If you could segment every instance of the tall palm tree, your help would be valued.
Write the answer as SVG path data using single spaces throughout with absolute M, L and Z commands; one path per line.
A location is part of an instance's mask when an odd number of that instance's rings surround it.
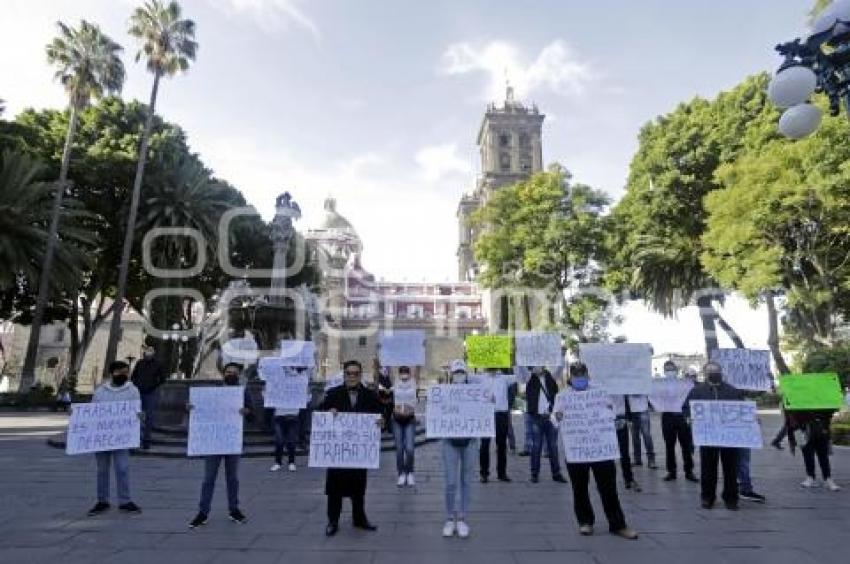
M 171 1 L 166 5 L 160 0 L 150 0 L 135 10 L 131 17 L 129 33 L 141 41 L 142 45 L 136 56 L 137 62 L 144 56 L 147 61 L 147 68 L 154 76 L 145 128 L 141 139 L 138 160 L 121 259 L 118 284 L 104 365 L 104 370 L 116 358 L 132 246 L 136 229 L 136 223 L 149 139 L 160 80 L 164 76 L 172 76 L 179 72 L 188 70 L 190 61 L 194 60 L 198 45 L 194 40 L 195 23 L 190 19 L 181 19 L 181 8 L 177 2 Z
M 62 199 L 66 186 L 73 140 L 81 110 L 88 106 L 91 99 L 122 90 L 125 74 L 124 67 L 119 55 L 123 48 L 103 33 L 97 25 L 82 20 L 77 29 L 58 21 L 59 34 L 46 48 L 48 62 L 58 67 L 54 77 L 63 85 L 69 98 L 70 117 L 63 152 L 59 178 L 56 185 L 48 235 L 39 284 L 38 295 L 20 385 L 21 392 L 27 391 L 33 382 L 41 328 L 48 295 L 51 270 L 56 246 Z

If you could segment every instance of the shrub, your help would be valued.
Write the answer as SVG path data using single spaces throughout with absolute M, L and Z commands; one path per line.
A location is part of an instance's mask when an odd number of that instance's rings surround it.
M 838 374 L 842 384 L 842 389 L 850 384 L 850 343 L 842 343 L 830 348 L 823 348 L 806 351 L 802 354 L 795 368 L 800 372 L 805 373 L 815 373 L 834 372 Z

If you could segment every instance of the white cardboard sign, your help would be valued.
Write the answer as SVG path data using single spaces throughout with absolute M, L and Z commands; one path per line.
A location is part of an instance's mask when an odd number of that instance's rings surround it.
M 651 392 L 649 395 L 649 400 L 656 411 L 662 413 L 681 413 L 684 403 L 688 396 L 694 385 L 692 381 L 683 379 L 669 378 L 657 378 L 652 380 Z
M 280 358 L 283 366 L 306 367 L 311 367 L 315 366 L 315 344 L 311 341 L 289 340 L 281 340 L 281 347 Z
M 377 424 L 377 416 L 373 414 L 347 413 L 313 412 L 310 440 L 309 468 L 337 468 L 378 469 L 380 458 L 380 429 Z
M 425 366 L 425 332 L 418 330 L 397 330 L 390 332 L 382 332 L 379 336 L 379 360 L 382 366 Z
M 692 430 L 695 446 L 704 446 L 740 448 L 762 448 L 763 444 L 761 430 L 758 421 L 756 405 L 754 401 L 731 401 L 725 400 L 713 401 L 693 400 L 689 402 L 692 421 Z
M 651 346 L 647 344 L 629 343 L 581 343 L 579 347 L 581 360 L 586 364 L 591 379 L 613 395 L 648 395 L 651 391 L 652 370 L 651 363 Z
M 740 390 L 763 391 L 771 390 L 772 380 L 770 366 L 770 354 L 768 350 L 741 349 L 733 348 L 731 349 L 715 349 L 711 351 L 711 360 L 719 364 L 722 369 L 724 381 Z
M 495 437 L 495 407 L 489 385 L 481 384 L 442 384 L 429 387 L 426 415 L 428 438 L 454 438 Z
M 244 386 L 223 386 L 221 387 L 190 387 L 190 402 L 193 407 L 190 413 L 189 425 L 188 456 L 199 456 L 223 454 L 241 454 L 243 439 L 243 416 L 240 411 L 244 404 Z
M 562 350 L 561 336 L 554 332 L 517 331 L 514 335 L 515 351 L 515 365 L 524 367 L 535 366 L 561 366 L 564 362 Z
M 66 442 L 66 454 L 70 455 L 137 448 L 140 446 L 140 422 L 138 414 L 141 410 L 140 400 L 130 401 L 114 401 L 72 404 Z
M 615 417 L 608 392 L 601 389 L 591 389 L 583 392 L 568 390 L 559 394 L 556 400 L 555 411 L 564 414 L 560 424 L 560 431 L 566 460 L 571 463 L 594 462 L 619 459 L 620 455 L 615 426 Z

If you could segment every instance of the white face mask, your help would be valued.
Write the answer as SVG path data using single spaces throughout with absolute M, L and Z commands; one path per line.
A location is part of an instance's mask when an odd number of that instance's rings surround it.
M 664 373 L 665 377 L 670 378 L 674 378 L 678 375 L 677 371 L 673 370 L 666 370 Z
M 453 384 L 465 384 L 467 381 L 467 375 L 463 373 L 457 373 L 451 375 L 451 379 Z

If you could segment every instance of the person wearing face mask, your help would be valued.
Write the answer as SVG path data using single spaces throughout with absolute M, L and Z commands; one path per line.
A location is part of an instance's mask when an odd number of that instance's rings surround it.
M 150 448 L 151 434 L 154 423 L 155 412 L 157 407 L 158 389 L 167 379 L 166 370 L 156 357 L 154 347 L 148 341 L 142 348 L 142 357 L 135 363 L 130 379 L 139 391 L 142 409 L 145 414 L 145 422 L 142 429 L 141 448 L 146 450 Z
M 239 508 L 238 493 L 239 488 L 238 471 L 241 455 L 237 454 L 229 455 L 218 455 L 204 456 L 205 470 L 202 484 L 199 511 L 189 524 L 189 529 L 194 529 L 207 523 L 219 468 L 224 463 L 229 515 L 230 520 L 243 525 L 248 519 Z M 225 386 L 239 386 L 242 365 L 231 362 L 225 365 L 223 373 L 223 381 Z M 244 416 L 250 416 L 250 398 L 246 389 L 244 395 L 243 406 L 238 412 Z M 186 405 L 187 411 L 191 411 L 195 406 L 190 403 Z
M 466 521 L 466 517 L 469 509 L 472 474 L 475 462 L 475 455 L 479 447 L 479 440 L 472 438 L 443 438 L 441 442 L 441 451 L 444 470 L 445 487 L 444 492 L 447 519 L 443 527 L 442 534 L 444 538 L 452 537 L 456 533 L 461 538 L 467 538 L 470 534 L 470 529 Z M 449 370 L 451 384 L 462 385 L 471 384 L 465 361 L 458 359 L 451 362 Z
M 699 481 L 693 473 L 694 466 L 693 455 L 693 442 L 691 429 L 684 414 L 684 405 L 680 410 L 673 412 L 662 412 L 661 417 L 662 434 L 665 442 L 666 452 L 666 464 L 667 474 L 663 481 L 673 481 L 677 479 L 676 443 L 678 442 L 681 449 L 685 479 L 695 483 Z M 679 374 L 677 365 L 673 362 L 668 360 L 663 364 L 664 379 L 676 380 Z
M 560 483 L 567 483 L 561 472 L 558 455 L 557 434 L 557 429 L 550 420 L 555 398 L 559 391 L 558 385 L 552 376 L 542 367 L 534 367 L 526 387 L 526 395 L 527 409 L 530 416 L 533 439 L 531 457 L 531 483 L 538 483 L 541 463 L 541 458 L 544 440 L 546 441 L 553 480 Z
M 414 469 L 416 421 L 415 414 L 416 390 L 416 379 L 412 376 L 410 367 L 401 365 L 398 369 L 398 376 L 393 387 L 394 391 L 393 397 L 392 422 L 396 453 L 396 463 L 398 475 L 397 487 L 411 486 L 415 485 Z
M 606 460 L 594 462 L 572 462 L 567 459 L 566 464 L 572 487 L 575 513 L 579 526 L 579 533 L 585 536 L 592 535 L 595 518 L 589 495 L 589 476 L 593 474 L 608 522 L 610 532 L 625 539 L 634 540 L 638 538 L 637 532 L 627 526 L 617 492 L 616 477 L 616 468 L 614 460 Z M 570 365 L 568 387 L 560 394 L 553 413 L 557 421 L 563 421 L 565 404 L 562 400 L 567 394 L 581 394 L 591 388 L 587 366 L 581 362 L 575 362 Z
M 718 462 L 722 466 L 723 476 L 723 490 L 721 496 L 727 509 L 734 511 L 738 510 L 739 493 L 738 488 L 738 458 L 740 449 L 723 447 L 700 446 L 701 495 L 702 507 L 706 509 L 712 509 L 716 500 L 716 493 L 718 478 Z M 708 362 L 703 368 L 705 379 L 704 383 L 696 385 L 690 393 L 685 404 L 685 415 L 690 418 L 690 401 L 698 400 L 709 401 L 718 401 L 722 400 L 739 401 L 743 400 L 743 395 L 741 391 L 723 381 L 722 367 L 714 362 Z
M 126 513 L 137 514 L 142 511 L 131 499 L 130 495 L 129 472 L 129 449 L 95 452 L 97 467 L 97 502 L 87 514 L 92 517 L 104 513 L 110 509 L 109 497 L 109 476 L 110 466 L 114 466 L 115 476 L 120 510 Z M 140 397 L 138 389 L 129 381 L 129 365 L 122 361 L 116 361 L 111 363 L 109 368 L 110 380 L 100 385 L 95 391 L 92 399 L 92 403 L 123 401 L 139 401 Z M 139 412 L 139 419 L 144 423 L 144 412 Z
M 326 473 L 325 492 L 327 499 L 327 509 L 328 523 L 326 529 L 326 536 L 334 536 L 338 531 L 343 499 L 348 496 L 351 500 L 354 527 L 368 531 L 374 531 L 378 528 L 369 522 L 365 512 L 365 495 L 367 487 L 367 469 L 358 469 L 328 468 Z M 357 360 L 348 360 L 343 365 L 344 382 L 342 386 L 329 389 L 318 409 L 335 414 L 339 412 L 382 414 L 384 409 L 376 392 L 364 386 L 362 382 L 363 376 L 362 365 Z M 378 417 L 375 424 L 381 426 L 384 418 Z

